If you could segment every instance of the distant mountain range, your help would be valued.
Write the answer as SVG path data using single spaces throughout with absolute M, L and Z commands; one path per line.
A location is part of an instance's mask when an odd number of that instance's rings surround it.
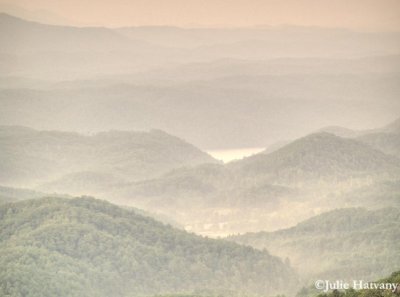
M 3 13 L 0 16 L 0 35 L 2 42 L 2 52 L 23 53 L 39 51 L 62 51 L 66 52 L 93 51 L 99 50 L 103 51 L 120 49 L 131 46 L 130 40 L 118 34 L 112 30 L 104 28 L 84 28 L 61 26 L 48 25 L 35 22 L 26 21 Z
M 204 238 L 178 230 L 128 210 L 113 205 L 109 203 L 89 198 L 70 199 L 54 198 L 45 198 L 9 204 L 0 205 L 0 267 L 0 294 L 16 296 L 28 291 L 30 296 L 38 295 L 43 296 L 150 296 L 163 293 L 185 293 L 204 290 L 208 292 L 237 292 L 270 295 L 293 289 L 297 284 L 297 277 L 291 268 L 278 258 L 264 252 L 229 242 Z
M 400 248 L 398 238 L 400 234 L 400 213 L 399 208 L 387 208 L 371 211 L 359 208 L 350 208 L 334 210 L 309 219 L 291 228 L 274 232 L 268 232 L 250 233 L 242 235 L 229 237 L 232 241 L 262 249 L 266 249 L 283 258 L 288 257 L 292 264 L 303 277 L 310 280 L 317 278 L 325 279 L 334 279 L 338 278 L 351 280 L 356 279 L 370 280 L 389 274 L 400 267 L 400 257 L 398 252 Z
M 0 125 L 21 125 L 43 130 L 85 131 L 161 129 L 185 139 L 204 150 L 250 147 L 266 147 L 283 139 L 295 139 L 312 131 L 332 123 L 344 126 L 365 127 L 376 126 L 398 115 L 399 97 L 400 34 L 383 32 L 367 33 L 336 29 L 288 27 L 217 29 L 188 29 L 165 27 L 107 28 L 54 26 L 30 22 L 5 14 L 0 14 Z
M 203 28 L 153 27 L 134 27 L 112 29 L 100 27 L 74 27 L 50 25 L 25 20 L 2 12 L 0 18 L 2 37 L 9 44 L 2 44 L 3 48 L 20 51 L 26 51 L 30 46 L 33 51 L 47 49 L 67 51 L 75 48 L 74 51 L 85 50 L 105 51 L 110 50 L 136 50 L 134 46 L 139 44 L 171 50 L 173 47 L 183 49 L 192 49 L 192 55 L 204 52 L 209 56 L 219 57 L 225 49 L 224 55 L 244 57 L 248 57 L 250 48 L 269 49 L 265 54 L 271 56 L 282 55 L 278 50 L 284 50 L 284 56 L 298 55 L 307 57 L 312 56 L 329 56 L 333 53 L 340 55 L 354 53 L 362 51 L 364 56 L 369 52 L 397 52 L 398 39 L 399 33 L 361 33 L 343 29 L 308 27 L 283 26 L 279 27 L 229 28 Z M 254 57 L 262 55 L 260 50 L 250 56 Z M 347 42 L 347 48 L 339 47 L 342 42 Z M 294 47 L 283 47 L 288 41 Z M 375 43 L 370 41 L 380 40 L 382 43 Z M 10 36 L 19 37 L 13 40 Z M 307 54 L 306 49 L 312 51 Z M 51 40 L 59 42 L 50 43 Z M 299 44 L 303 45 L 302 49 Z

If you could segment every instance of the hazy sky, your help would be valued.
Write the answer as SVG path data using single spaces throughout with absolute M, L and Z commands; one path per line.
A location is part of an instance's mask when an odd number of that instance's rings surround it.
M 127 26 L 150 25 L 198 26 L 206 27 L 270 25 L 282 25 L 280 24 L 355 28 L 367 30 L 393 30 L 398 31 L 400 27 L 400 0 L 0 0 L 0 9 L 4 11 L 33 19 L 56 23 L 64 23 L 80 25 Z

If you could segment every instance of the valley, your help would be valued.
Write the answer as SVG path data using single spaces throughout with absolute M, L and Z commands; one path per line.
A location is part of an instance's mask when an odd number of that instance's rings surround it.
M 318 287 L 318 282 L 399 282 L 400 190 L 400 31 L 387 25 L 396 20 L 396 10 L 386 0 L 357 2 L 327 1 L 317 22 L 314 9 L 322 3 L 318 1 L 250 1 L 235 13 L 234 23 L 224 26 L 185 24 L 181 27 L 171 24 L 170 15 L 182 17 L 195 12 L 211 18 L 231 13 L 240 1 L 201 1 L 201 7 L 183 0 L 173 10 L 175 0 L 131 2 L 115 0 L 106 7 L 107 1 L 53 1 L 46 9 L 66 8 L 58 13 L 71 15 L 54 23 L 58 16 L 40 9 L 48 1 L 15 1 L 15 5 L 0 4 L 0 296 L 9 297 L 380 297 L 397 297 L 399 292 L 378 288 L 327 290 Z M 233 25 L 249 6 L 252 12 L 247 21 L 264 14 L 274 18 L 283 13 L 291 15 L 289 23 Z M 89 18 L 126 20 L 130 12 L 147 11 L 123 27 L 74 22 L 90 9 Z M 344 16 L 331 27 L 324 26 L 338 13 Z M 165 24 L 153 18 L 165 9 Z M 276 15 L 269 12 L 284 2 L 284 9 Z M 357 27 L 368 19 L 375 26 Z M 299 19 L 296 14 L 306 7 L 307 12 Z M 212 2 L 216 11 L 204 10 Z M 373 7 L 367 18 L 359 17 Z

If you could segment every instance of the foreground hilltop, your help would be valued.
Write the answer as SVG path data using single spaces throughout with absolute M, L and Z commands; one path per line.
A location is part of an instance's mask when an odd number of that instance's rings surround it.
M 85 296 L 133 296 L 171 292 L 188 292 L 205 289 L 212 291 L 231 291 L 257 293 L 268 296 L 283 290 L 296 283 L 295 273 L 278 258 L 267 253 L 233 243 L 204 238 L 175 229 L 126 209 L 115 206 L 109 203 L 89 198 L 66 199 L 60 198 L 45 198 L 2 205 L 0 209 L 0 252 L 2 256 L 0 262 L 0 295 L 11 296 Z

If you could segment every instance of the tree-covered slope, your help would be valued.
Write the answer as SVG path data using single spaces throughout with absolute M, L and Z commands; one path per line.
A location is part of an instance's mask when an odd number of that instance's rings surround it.
M 320 130 L 322 132 L 327 132 L 335 135 L 341 137 L 348 138 L 352 138 L 358 141 L 366 144 L 389 155 L 400 157 L 400 118 L 380 128 L 369 130 L 353 130 L 341 127 L 326 127 Z
M 377 132 L 379 132 L 391 134 L 399 134 L 400 132 L 400 118 L 399 118 L 394 121 L 388 124 L 382 128 L 378 129 L 377 128 Z
M 400 133 L 373 133 L 369 134 L 358 137 L 357 140 L 367 144 L 374 148 L 379 150 L 387 154 L 395 156 L 400 158 Z
M 400 173 L 400 160 L 394 157 L 387 155 L 364 144 L 351 139 L 346 139 L 324 132 L 309 135 L 303 138 L 299 139 L 280 149 L 270 154 L 259 154 L 237 162 L 233 162 L 230 166 L 233 170 L 242 172 L 246 176 L 257 178 L 263 177 L 279 183 L 289 183 L 301 181 L 308 181 L 325 179 L 334 180 L 341 180 L 352 177 L 364 177 L 370 175 L 375 176 L 381 174 Z
M 11 296 L 135 296 L 160 293 L 187 292 L 205 289 L 213 291 L 228 290 L 269 295 L 282 290 L 289 284 L 295 283 L 295 276 L 292 270 L 278 258 L 252 248 L 241 246 L 235 243 L 204 238 L 178 230 L 109 203 L 89 198 L 66 199 L 58 198 L 45 198 L 7 204 L 0 206 L 0 285 L 0 296 Z
M 381 179 L 385 178 L 392 178 L 400 175 L 400 160 L 395 157 L 387 155 L 364 144 L 354 140 L 341 138 L 327 133 L 317 133 L 297 140 L 270 154 L 261 153 L 226 165 L 203 165 L 191 168 L 181 168 L 170 172 L 158 178 L 131 184 L 122 185 L 117 191 L 120 196 L 144 197 L 156 199 L 157 203 L 169 203 L 190 197 L 201 197 L 199 201 L 213 204 L 234 205 L 248 204 L 250 200 L 253 205 L 259 205 L 279 197 L 297 195 L 298 191 L 290 188 L 297 187 L 299 182 L 314 182 L 322 181 L 326 184 L 335 184 L 357 178 L 363 179 L 372 177 Z
M 0 174 L 0 182 L 4 184 L 11 183 L 25 183 L 45 181 L 59 177 L 58 183 L 62 186 L 63 175 L 85 172 L 92 172 L 96 175 L 113 174 L 114 178 L 123 181 L 127 179 L 131 181 L 153 177 L 177 167 L 216 161 L 210 156 L 184 141 L 161 131 L 155 130 L 148 132 L 127 132 L 115 131 L 100 133 L 90 136 L 74 133 L 51 131 L 38 131 L 21 127 L 11 127 L 1 126 L 0 131 L 0 162 L 2 170 Z M 96 182 L 96 178 L 89 174 L 83 175 L 81 174 L 79 178 L 89 183 Z
M 379 129 L 373 130 L 358 137 L 357 138 L 358 141 L 365 143 L 387 154 L 395 156 L 400 158 L 400 118 L 395 121 Z
M 296 269 L 304 276 L 308 278 L 329 279 L 373 279 L 387 274 L 400 267 L 400 244 L 398 240 L 400 233 L 400 211 L 396 208 L 387 208 L 371 211 L 360 208 L 350 208 L 330 211 L 307 220 L 291 228 L 274 232 L 269 232 L 250 233 L 229 238 L 233 241 L 261 249 L 265 248 L 282 257 L 288 257 Z
M 17 202 L 17 201 L 33 199 L 40 198 L 48 196 L 49 195 L 41 192 L 25 189 L 15 188 L 0 186 L 0 204 L 11 202 Z M 53 196 L 55 196 L 54 193 Z M 65 195 L 64 198 L 66 198 Z
M 377 207 L 398 205 L 398 193 L 397 186 L 400 175 L 400 160 L 356 140 L 343 138 L 326 133 L 316 133 L 294 141 L 269 154 L 261 153 L 245 159 L 225 164 L 208 164 L 192 167 L 176 169 L 156 178 L 132 183 L 127 183 L 110 189 L 106 197 L 117 197 L 126 203 L 153 211 L 157 210 L 172 215 L 190 229 L 203 234 L 222 235 L 264 230 L 271 231 L 288 227 L 322 212 L 341 207 Z
M 341 200 L 346 202 L 350 205 L 352 204 L 357 205 L 361 205 L 370 208 L 395 207 L 400 208 L 400 180 L 390 180 L 386 181 L 382 181 L 373 183 L 369 185 L 360 187 L 341 196 Z

